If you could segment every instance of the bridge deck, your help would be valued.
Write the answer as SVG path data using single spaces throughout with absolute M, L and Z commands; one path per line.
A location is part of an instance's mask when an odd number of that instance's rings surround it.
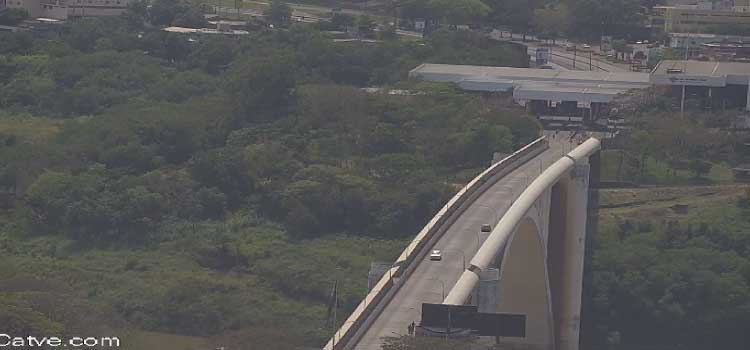
M 443 299 L 443 284 L 435 279 L 443 281 L 446 295 L 464 270 L 462 253 L 465 254 L 466 262 L 470 261 L 478 249 L 477 235 L 482 224 L 490 223 L 494 226 L 527 185 L 550 165 L 571 149 L 571 144 L 567 142 L 567 133 L 560 132 L 554 139 L 550 137 L 550 148 L 503 178 L 481 195 L 455 222 L 432 249 L 439 249 L 443 251 L 442 261 L 430 261 L 428 257 L 421 261 L 414 272 L 353 349 L 358 350 L 380 350 L 383 337 L 392 337 L 407 334 L 407 326 L 412 322 L 419 323 L 422 302 L 441 303 Z M 481 236 L 482 243 L 487 237 L 487 233 Z

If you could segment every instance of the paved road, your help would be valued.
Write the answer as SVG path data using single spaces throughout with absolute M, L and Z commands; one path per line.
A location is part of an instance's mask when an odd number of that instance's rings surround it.
M 624 72 L 629 71 L 629 66 L 622 64 L 609 62 L 598 57 L 600 56 L 592 55 L 590 63 L 589 58 L 589 52 L 578 51 L 575 57 L 572 51 L 567 51 L 561 47 L 557 46 L 548 46 L 552 51 L 551 63 L 552 62 L 567 69 L 603 71 L 614 72 Z M 535 51 L 537 47 L 542 47 L 542 42 L 538 41 L 524 41 L 523 35 L 519 34 L 513 34 L 509 32 L 495 30 L 489 34 L 494 39 L 518 42 L 527 46 L 531 51 Z M 568 43 L 564 38 L 556 42 L 557 45 L 564 45 Z M 524 40 L 537 40 L 533 35 L 527 35 Z M 575 58 L 575 69 L 573 66 L 574 56 Z M 596 50 L 596 46 L 591 49 Z
M 468 264 L 478 249 L 477 240 L 481 225 L 487 223 L 496 224 L 511 204 L 520 194 L 527 184 L 540 174 L 540 161 L 544 169 L 560 158 L 564 151 L 569 151 L 572 145 L 568 143 L 566 133 L 561 132 L 554 139 L 550 138 L 550 149 L 539 155 L 503 178 L 481 195 L 449 229 L 433 248 L 443 250 L 443 261 L 430 261 L 427 256 L 419 265 L 354 349 L 359 350 L 381 350 L 381 337 L 406 335 L 408 325 L 412 322 L 419 323 L 422 302 L 440 303 L 458 279 L 463 271 L 463 254 Z M 482 242 L 488 237 L 484 234 L 480 238 Z

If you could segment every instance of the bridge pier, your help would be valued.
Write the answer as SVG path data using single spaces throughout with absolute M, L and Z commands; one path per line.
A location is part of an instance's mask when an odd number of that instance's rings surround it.
M 565 212 L 565 233 L 560 241 L 562 254 L 559 260 L 560 268 L 559 289 L 553 292 L 559 303 L 555 317 L 556 350 L 579 350 L 580 319 L 582 295 L 588 202 L 589 174 L 589 164 L 577 164 L 568 176 L 563 177 L 559 183 L 565 188 L 564 208 Z

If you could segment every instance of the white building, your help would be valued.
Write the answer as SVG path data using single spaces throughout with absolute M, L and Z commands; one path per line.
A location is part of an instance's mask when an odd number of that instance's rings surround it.
M 70 17 L 118 16 L 127 11 L 128 4 L 133 0 L 0 0 L 5 1 L 7 8 L 17 8 L 26 10 L 31 18 L 38 18 L 40 17 L 65 20 Z
M 703 44 L 720 42 L 724 41 L 735 42 L 750 42 L 750 37 L 744 36 L 711 34 L 689 33 L 670 33 L 669 36 L 670 41 L 669 46 L 676 49 L 683 49 L 688 46 L 691 48 L 699 47 Z

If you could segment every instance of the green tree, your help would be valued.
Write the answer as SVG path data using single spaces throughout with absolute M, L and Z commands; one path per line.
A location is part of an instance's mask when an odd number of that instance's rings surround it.
M 467 24 L 476 23 L 490 12 L 490 8 L 480 0 L 409 0 L 403 4 L 403 15 L 410 19 L 422 18 L 447 24 Z
M 341 30 L 345 31 L 354 25 L 356 21 L 354 16 L 348 14 L 342 13 L 335 13 L 331 19 L 331 23 L 337 30 Z
M 266 120 L 270 117 L 281 115 L 289 108 L 292 97 L 292 91 L 295 85 L 295 64 L 292 56 L 282 52 L 274 52 L 267 56 L 241 59 L 233 64 L 229 73 L 231 77 L 228 86 L 228 92 L 235 97 L 239 111 L 243 113 L 248 120 L 259 121 Z
M 533 27 L 534 10 L 541 5 L 541 1 L 537 0 L 526 1 L 524 0 L 485 0 L 491 9 L 489 16 L 491 23 L 508 27 L 514 31 L 523 33 L 525 36 Z
M 698 159 L 692 159 L 689 163 L 689 167 L 693 172 L 696 179 L 707 175 L 710 171 L 713 165 L 709 162 L 704 160 Z
M 638 0 L 607 0 L 603 1 L 595 0 L 575 0 L 571 2 L 570 10 L 573 15 L 572 33 L 579 37 L 589 39 L 597 39 L 602 35 L 607 34 L 623 38 L 629 37 L 631 33 L 635 32 L 642 19 L 639 11 L 640 5 Z
M 155 25 L 167 26 L 172 25 L 196 28 L 205 27 L 206 22 L 199 8 L 194 4 L 184 0 L 153 0 L 148 11 L 149 21 Z M 137 5 L 132 11 L 143 11 Z
M 638 157 L 638 167 L 641 179 L 645 179 L 646 167 L 646 162 L 649 156 L 651 156 L 655 150 L 653 139 L 649 133 L 642 130 L 640 130 L 633 133 L 630 137 L 631 141 L 628 146 L 632 152 Z
M 15 8 L 8 8 L 0 12 L 0 25 L 15 25 L 25 19 L 29 17 L 28 13 L 25 9 Z
M 236 42 L 230 38 L 224 37 L 220 37 L 216 39 L 201 41 L 198 47 L 192 51 L 188 57 L 189 64 L 194 67 L 198 67 L 211 74 L 216 74 L 228 68 L 229 64 L 235 59 L 236 51 Z
M 562 3 L 555 5 L 550 5 L 534 10 L 534 15 L 532 21 L 536 32 L 541 35 L 552 39 L 554 45 L 556 39 L 565 35 L 570 27 L 570 13 L 566 5 Z
M 291 18 L 293 12 L 291 7 L 283 0 L 272 0 L 266 14 L 272 23 L 279 25 L 284 25 L 288 24 Z
M 182 0 L 153 0 L 149 12 L 149 21 L 153 24 L 166 26 L 171 25 L 177 16 L 183 9 L 182 4 Z
M 430 12 L 438 19 L 447 23 L 456 25 L 459 24 L 468 24 L 475 23 L 479 21 L 490 12 L 490 8 L 480 0 L 430 0 L 429 4 Z
M 365 15 L 360 15 L 362 16 L 357 17 L 357 23 L 358 33 L 362 36 L 367 37 L 371 37 L 375 30 L 376 24 L 370 17 Z
M 190 160 L 190 173 L 194 179 L 207 187 L 215 187 L 222 191 L 228 199 L 230 205 L 236 206 L 241 202 L 244 197 L 252 193 L 255 188 L 255 180 L 251 175 L 249 168 L 250 166 L 241 154 L 235 150 L 229 149 L 216 149 L 198 153 Z

